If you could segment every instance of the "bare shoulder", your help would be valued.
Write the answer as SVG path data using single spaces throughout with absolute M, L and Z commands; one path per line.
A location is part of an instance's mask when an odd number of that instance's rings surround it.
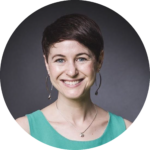
M 126 127 L 127 128 L 133 123 L 129 121 L 130 120 L 124 119 Z
M 103 109 L 98 106 L 96 106 L 99 113 L 99 114 L 101 114 L 101 115 L 104 118 L 104 120 L 107 120 L 107 123 L 109 121 L 109 113 Z M 133 123 L 126 119 L 124 119 L 125 124 L 127 129 Z M 106 121 L 105 122 L 106 122 Z
M 30 134 L 29 124 L 28 119 L 26 116 L 22 116 L 24 117 L 21 117 L 17 119 L 16 120 L 16 121 L 26 132 Z

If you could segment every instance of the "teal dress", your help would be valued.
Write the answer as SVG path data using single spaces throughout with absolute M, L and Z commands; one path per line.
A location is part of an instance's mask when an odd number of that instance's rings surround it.
M 99 146 L 108 142 L 112 140 L 118 136 L 126 130 L 126 128 L 124 120 L 122 117 L 116 115 L 109 112 L 109 121 L 107 126 L 102 136 L 94 140 L 88 141 L 78 141 L 70 140 L 66 138 L 57 132 L 50 124 L 45 117 L 43 113 L 39 110 L 38 110 L 34 112 L 26 115 L 28 119 L 29 123 L 30 131 L 31 136 L 42 142 L 51 146 L 59 148 L 64 149 L 76 150 L 93 148 Z

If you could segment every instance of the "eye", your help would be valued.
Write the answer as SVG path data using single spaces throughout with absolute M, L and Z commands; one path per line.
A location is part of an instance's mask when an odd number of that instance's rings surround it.
M 63 59 L 58 59 L 54 62 L 63 62 L 61 61 L 57 61 L 60 60 L 65 60 Z
M 58 62 L 61 63 L 63 62 L 59 60 L 65 60 L 63 59 L 58 59 L 54 62 Z M 88 59 L 81 57 L 77 59 L 83 60 L 84 60 L 84 61 Z
M 76 60 L 78 61 L 82 61 L 80 62 L 85 61 L 88 59 L 81 57 Z

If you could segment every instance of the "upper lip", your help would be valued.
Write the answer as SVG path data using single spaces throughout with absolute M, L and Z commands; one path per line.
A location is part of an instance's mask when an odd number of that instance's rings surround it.
M 83 80 L 85 78 L 82 78 L 78 79 L 71 80 L 65 79 L 61 79 L 61 81 L 69 81 L 73 82 L 74 81 Z

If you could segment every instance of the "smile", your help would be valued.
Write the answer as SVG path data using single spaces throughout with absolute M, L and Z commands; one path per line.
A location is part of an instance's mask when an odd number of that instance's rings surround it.
M 62 80 L 62 81 L 64 84 L 65 85 L 68 87 L 76 87 L 80 85 L 83 80 L 84 79 L 80 79 L 78 80 L 72 80 L 74 81 L 66 80 Z

